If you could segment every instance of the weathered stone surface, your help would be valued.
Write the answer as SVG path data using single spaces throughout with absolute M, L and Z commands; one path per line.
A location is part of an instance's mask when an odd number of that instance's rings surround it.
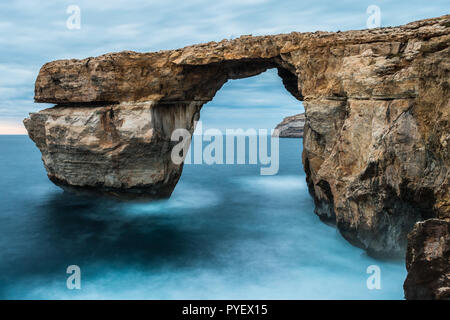
M 450 299 L 450 222 L 438 219 L 430 219 L 422 222 L 418 222 L 408 236 L 408 246 L 406 260 L 406 266 L 408 271 L 408 275 L 404 284 L 405 296 L 406 299 Z
M 277 125 L 275 129 L 278 130 L 278 136 L 282 138 L 302 138 L 304 129 L 305 121 L 305 114 L 301 113 L 293 116 L 285 117 L 282 122 Z
M 174 144 L 169 137 L 176 128 L 186 128 L 192 133 L 194 129 L 193 122 L 199 115 L 200 106 L 197 102 L 163 105 L 152 102 L 129 103 L 92 106 L 60 106 L 43 110 L 32 114 L 24 122 L 30 136 L 42 152 L 42 156 L 49 178 L 61 187 L 81 192 L 86 191 L 104 194 L 125 199 L 141 198 L 157 198 L 170 196 L 181 174 L 182 166 L 172 163 L 171 152 Z
M 408 233 L 417 221 L 434 217 L 450 217 L 448 183 L 450 136 L 449 123 L 450 15 L 438 18 L 419 21 L 400 27 L 333 33 L 328 32 L 300 33 L 258 37 L 244 36 L 237 39 L 192 46 L 177 50 L 148 53 L 120 52 L 82 60 L 64 60 L 51 62 L 43 66 L 36 81 L 35 98 L 37 102 L 57 103 L 59 107 L 32 114 L 25 122 L 31 137 L 42 151 L 45 165 L 51 179 L 65 185 L 102 190 L 112 193 L 134 193 L 167 196 L 179 178 L 182 166 L 171 164 L 167 156 L 171 145 L 168 132 L 177 127 L 192 129 L 194 120 L 203 104 L 211 99 L 227 80 L 252 76 L 271 68 L 276 68 L 287 90 L 304 103 L 306 116 L 303 158 L 309 188 L 315 200 L 317 213 L 322 219 L 334 222 L 345 238 L 374 255 L 400 256 L 404 254 Z M 134 113 L 128 114 L 127 108 L 134 108 Z M 107 115 L 112 107 L 114 116 Z

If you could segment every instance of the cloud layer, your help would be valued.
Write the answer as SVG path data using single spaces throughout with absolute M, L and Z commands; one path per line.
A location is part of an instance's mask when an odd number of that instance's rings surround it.
M 41 66 L 50 60 L 94 56 L 113 51 L 132 50 L 144 52 L 178 48 L 191 44 L 237 37 L 242 34 L 272 34 L 299 31 L 365 29 L 367 19 L 366 8 L 373 3 L 381 8 L 382 26 L 398 25 L 419 19 L 443 15 L 449 13 L 450 3 L 446 0 L 437 0 L 424 5 L 423 1 L 413 0 L 403 2 L 382 0 L 359 1 L 291 0 L 282 1 L 270 0 L 239 0 L 219 1 L 197 0 L 182 1 L 114 0 L 105 1 L 83 0 L 59 1 L 5 0 L 0 3 L 0 108 L 0 134 L 11 132 L 11 127 L 22 128 L 21 120 L 29 113 L 48 106 L 33 103 L 34 80 Z M 228 91 L 225 100 L 219 101 L 220 108 L 271 106 L 284 103 L 277 87 L 256 85 L 251 80 L 244 80 L 245 86 L 241 85 Z M 65 12 L 69 5 L 78 5 L 81 10 L 81 30 L 70 30 L 65 26 L 69 15 Z M 282 114 L 275 108 L 273 116 L 278 121 Z

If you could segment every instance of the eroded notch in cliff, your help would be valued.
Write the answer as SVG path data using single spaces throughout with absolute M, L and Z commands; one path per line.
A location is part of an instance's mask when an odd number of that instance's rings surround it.
M 285 68 L 281 67 L 278 67 L 278 74 L 282 80 L 283 84 L 288 92 L 292 94 L 295 98 L 301 101 L 305 100 L 302 94 L 299 89 L 298 78 L 298 76 Z
M 269 58 L 260 58 L 228 60 L 200 65 L 188 64 L 180 66 L 183 68 L 182 74 L 183 82 L 188 83 L 193 89 L 188 92 L 189 96 L 185 96 L 186 90 L 183 95 L 185 100 L 196 101 L 209 101 L 213 99 L 215 95 L 228 80 L 236 80 L 256 76 L 270 69 L 276 68 L 284 86 L 296 99 L 302 101 L 303 97 L 299 89 L 298 78 L 294 70 L 279 57 Z

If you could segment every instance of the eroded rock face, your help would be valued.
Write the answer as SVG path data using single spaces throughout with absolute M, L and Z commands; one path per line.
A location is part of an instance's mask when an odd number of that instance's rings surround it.
M 24 121 L 30 135 L 40 149 L 50 178 L 58 184 L 121 194 L 168 196 L 181 175 L 182 165 L 173 165 L 168 156 L 172 145 L 169 132 L 176 128 L 186 128 L 192 132 L 194 120 L 203 104 L 210 100 L 227 80 L 253 76 L 271 68 L 276 68 L 287 90 L 304 103 L 306 116 L 303 158 L 309 188 L 315 200 L 317 213 L 322 219 L 333 222 L 349 241 L 379 256 L 400 256 L 404 254 L 408 233 L 417 221 L 434 217 L 450 217 L 449 207 L 448 178 L 450 138 L 449 122 L 450 16 L 415 22 L 401 27 L 333 33 L 328 32 L 298 33 L 258 37 L 244 36 L 237 39 L 192 46 L 176 50 L 151 53 L 120 52 L 82 60 L 63 60 L 51 62 L 43 66 L 36 81 L 35 98 L 37 102 L 57 103 L 57 107 L 32 114 Z
M 302 138 L 303 136 L 305 121 L 305 114 L 301 113 L 293 116 L 285 117 L 282 122 L 277 125 L 275 129 L 276 129 L 280 138 Z
M 408 236 L 408 248 L 406 258 L 406 263 L 408 275 L 404 285 L 406 299 L 450 299 L 450 222 L 438 219 L 430 219 L 422 222 L 418 222 Z
M 42 152 L 42 158 L 49 177 L 54 183 L 64 188 L 80 192 L 85 191 L 104 194 L 125 199 L 152 199 L 170 196 L 181 174 L 182 166 L 171 162 L 171 151 L 176 142 L 171 141 L 171 135 L 174 130 L 181 127 L 189 130 L 192 134 L 194 130 L 193 121 L 198 118 L 200 106 L 197 102 L 168 104 L 159 104 L 152 102 L 130 103 L 89 106 L 58 106 L 32 114 L 24 122 L 30 136 Z
M 420 107 L 413 99 L 375 100 L 362 100 L 352 99 L 345 102 L 339 101 L 334 102 L 306 103 L 307 124 L 305 128 L 304 143 L 306 151 L 303 156 L 310 189 L 316 201 L 316 212 L 322 219 L 335 222 L 344 237 L 354 244 L 367 249 L 373 255 L 401 255 L 406 245 L 406 236 L 416 221 L 438 216 L 448 216 L 448 155 L 440 154 L 447 146 L 448 133 L 428 138 L 435 139 L 432 146 L 425 138 L 420 128 L 422 120 L 417 118 Z M 448 104 L 436 113 L 448 118 Z M 438 117 L 432 117 L 439 123 Z M 436 151 L 434 143 L 438 143 Z

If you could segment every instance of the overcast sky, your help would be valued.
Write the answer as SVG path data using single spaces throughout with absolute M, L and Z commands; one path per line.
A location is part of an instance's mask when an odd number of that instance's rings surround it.
M 237 37 L 242 34 L 258 35 L 322 30 L 328 31 L 364 29 L 369 15 L 365 11 L 369 5 L 377 5 L 381 11 L 381 26 L 399 25 L 416 20 L 449 14 L 450 0 L 435 0 L 431 1 L 415 0 L 404 1 L 394 0 L 346 1 L 305 0 L 286 1 L 274 0 L 232 0 L 228 1 L 194 0 L 134 0 L 73 0 L 69 1 L 61 0 L 1 0 L 0 6 L 0 133 L 24 133 L 22 121 L 29 113 L 49 106 L 33 103 L 34 82 L 40 67 L 46 62 L 57 59 L 72 58 L 83 58 L 123 50 L 131 50 L 143 52 L 177 48 L 191 44 Z M 209 127 L 271 128 L 285 116 L 301 112 L 303 106 L 286 92 L 275 72 L 269 71 L 259 76 L 247 79 L 229 81 L 213 100 L 202 109 L 202 121 Z M 69 16 L 66 12 L 69 5 L 77 5 L 81 10 L 81 29 L 69 30 L 65 24 Z

